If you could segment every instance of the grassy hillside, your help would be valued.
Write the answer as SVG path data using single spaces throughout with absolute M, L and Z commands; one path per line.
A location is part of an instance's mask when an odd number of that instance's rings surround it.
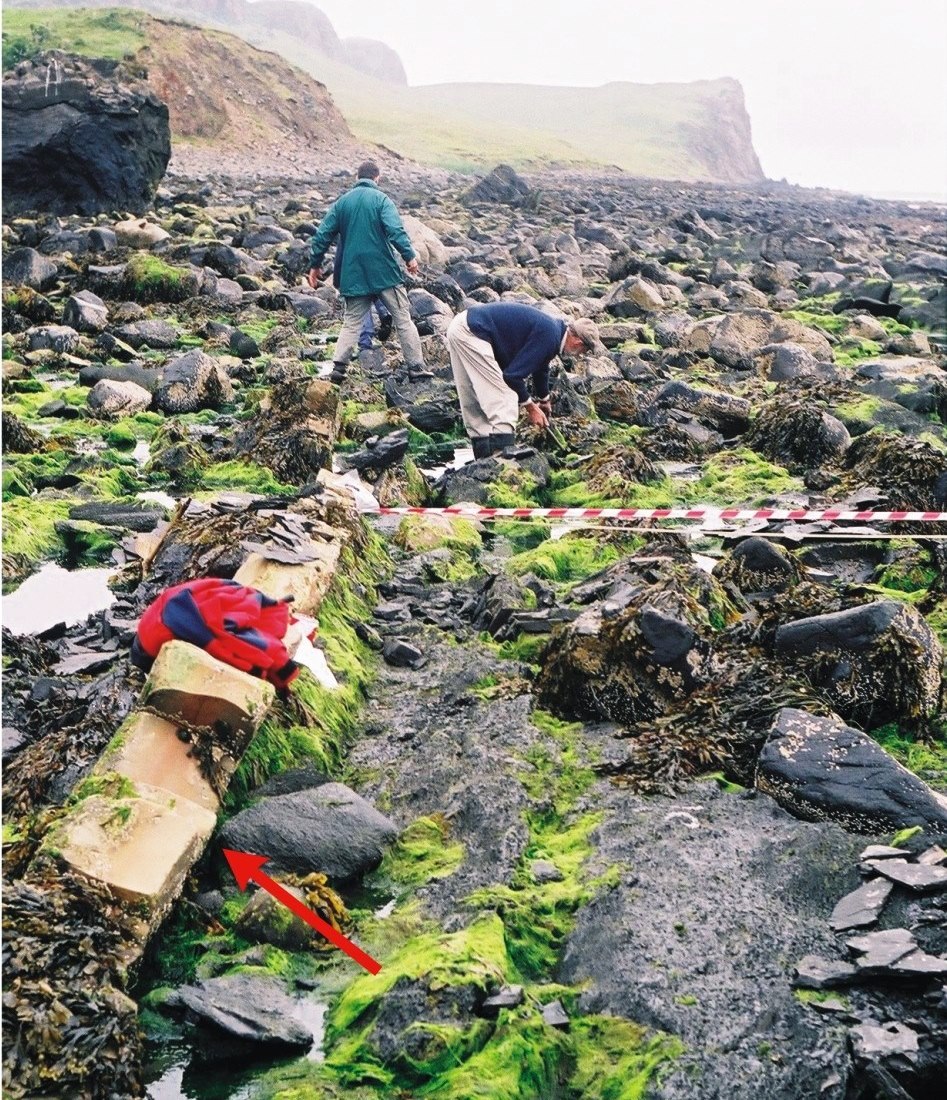
M 120 9 L 12 9 L 5 6 L 3 12 L 2 59 L 4 72 L 22 58 L 48 48 L 59 48 L 90 57 L 101 57 L 116 60 L 134 56 L 147 42 L 147 17 L 138 12 Z
M 311 53 L 285 33 L 260 31 L 255 40 L 286 57 L 327 85 L 356 137 L 382 143 L 417 161 L 460 171 L 483 169 L 502 161 L 524 168 L 553 163 L 580 166 L 616 166 L 640 176 L 688 180 L 742 180 L 763 178 L 751 143 L 739 85 L 729 80 L 647 85 L 613 83 L 597 88 L 555 87 L 518 84 L 446 84 L 406 88 L 375 80 L 331 59 Z M 717 151 L 730 140 L 732 153 L 707 157 L 701 133 L 718 136 Z
M 597 88 L 547 87 L 530 85 L 450 84 L 412 88 L 379 81 L 311 49 L 281 28 L 241 25 L 241 32 L 257 46 L 279 54 L 326 85 L 356 138 L 385 145 L 416 161 L 463 172 L 489 168 L 501 161 L 526 169 L 549 165 L 580 167 L 613 166 L 643 177 L 730 182 L 762 179 L 738 83 L 729 80 L 647 85 L 613 83 Z M 4 10 L 4 64 L 35 47 L 54 46 L 86 54 L 113 57 L 141 53 L 152 34 L 146 17 L 128 9 L 10 9 Z M 160 54 L 159 45 L 152 40 L 150 54 Z

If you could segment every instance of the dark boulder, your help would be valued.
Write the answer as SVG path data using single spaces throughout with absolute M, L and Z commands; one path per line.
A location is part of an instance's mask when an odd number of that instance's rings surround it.
M 801 580 L 801 571 L 793 558 L 789 557 L 782 549 L 763 537 L 751 536 L 742 541 L 714 567 L 713 574 L 721 583 L 734 585 L 746 599 L 758 594 L 769 596 L 775 592 L 782 592 Z
M 108 323 L 108 310 L 103 300 L 89 290 L 82 290 L 69 298 L 64 307 L 63 314 L 63 323 L 80 332 L 97 333 L 105 329 Z
M 380 437 L 374 436 L 367 440 L 365 447 L 354 453 L 338 456 L 339 467 L 344 471 L 351 469 L 361 470 L 370 469 L 380 470 L 399 462 L 407 452 L 409 443 L 408 429 L 404 428 Z
M 576 619 L 552 635 L 536 685 L 536 696 L 541 706 L 568 718 L 605 719 L 628 724 L 666 714 L 706 679 L 711 622 L 728 603 L 716 582 L 696 566 L 681 560 L 665 580 L 656 581 L 651 555 L 639 561 L 633 557 L 622 561 L 573 592 L 573 598 L 581 600 L 594 591 L 596 601 Z
M 917 609 L 895 600 L 879 600 L 868 604 L 797 620 L 779 627 L 775 634 L 775 653 L 785 661 L 795 661 L 813 683 L 825 690 L 836 713 L 869 729 L 895 719 L 904 723 L 926 719 L 938 712 L 943 650 L 936 636 Z
M 771 460 L 794 469 L 810 469 L 841 459 L 851 444 L 851 436 L 843 423 L 807 399 L 788 399 L 784 397 L 767 403 L 761 408 L 744 440 L 747 445 Z
M 397 836 L 398 827 L 363 798 L 342 784 L 328 783 L 315 788 L 266 798 L 238 814 L 225 825 L 221 834 L 221 846 L 243 851 L 266 851 L 274 867 L 304 874 L 318 870 L 334 881 L 354 881 L 378 866 L 386 848 Z
M 531 189 L 510 165 L 501 164 L 474 185 L 464 196 L 465 201 L 493 203 L 502 203 L 508 205 L 520 205 Z
M 118 326 L 113 334 L 136 350 L 146 346 L 152 349 L 170 349 L 177 346 L 179 335 L 177 328 L 169 322 L 161 319 L 145 319 Z
M 3 269 L 4 283 L 8 286 L 26 286 L 35 290 L 46 290 L 55 284 L 58 272 L 57 265 L 34 249 L 29 247 L 14 249 L 4 258 Z M 4 160 L 4 172 L 6 172 L 6 165 Z
M 731 437 L 746 431 L 750 423 L 751 405 L 747 399 L 720 392 L 700 389 L 681 381 L 672 381 L 663 385 L 657 393 L 653 394 L 639 416 L 639 423 L 645 426 L 653 426 L 663 421 L 662 413 L 671 409 L 684 411 L 696 416 L 701 423 L 727 437 Z
M 100 381 L 104 379 L 123 382 L 132 382 L 154 394 L 161 380 L 161 370 L 144 366 L 142 362 L 132 362 L 122 366 L 88 366 L 80 369 L 78 378 L 79 386 L 93 387 Z
M 95 523 L 104 526 L 112 526 L 138 532 L 148 532 L 154 529 L 158 522 L 164 519 L 165 509 L 160 506 L 149 505 L 145 503 L 125 503 L 92 502 L 74 506 L 68 511 L 71 519 Z
M 908 826 L 947 828 L 947 803 L 864 733 L 844 725 L 840 720 L 820 717 L 792 708 L 780 710 L 759 758 L 755 784 L 793 814 L 805 820 L 834 821 L 855 832 L 876 833 Z
M 118 208 L 141 214 L 150 204 L 171 156 L 168 108 L 145 83 L 113 61 L 82 59 L 53 50 L 20 65 L 3 81 L 3 209 L 7 215 L 37 209 L 58 214 L 89 214 Z
M 225 371 L 215 360 L 197 348 L 165 365 L 161 382 L 155 393 L 155 404 L 161 410 L 168 413 L 194 412 L 206 408 L 219 409 L 221 405 L 233 399 L 233 386 Z

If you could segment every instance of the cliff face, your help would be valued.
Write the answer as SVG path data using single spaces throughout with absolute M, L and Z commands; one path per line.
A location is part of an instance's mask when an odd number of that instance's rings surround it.
M 707 83 L 706 92 L 699 92 L 702 111 L 700 121 L 680 123 L 680 133 L 683 144 L 696 162 L 705 166 L 708 179 L 724 183 L 761 182 L 765 177 L 757 154 L 753 146 L 750 119 L 746 109 L 742 86 L 735 80 L 725 78 Z

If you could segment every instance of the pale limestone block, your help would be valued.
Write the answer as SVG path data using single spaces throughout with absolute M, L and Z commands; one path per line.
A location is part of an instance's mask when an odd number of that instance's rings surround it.
M 120 245 L 129 247 L 146 249 L 164 240 L 169 238 L 170 234 L 160 226 L 142 219 L 131 219 L 114 224 L 113 228 Z
M 178 640 L 163 644 L 153 665 L 140 700 L 141 704 L 174 724 L 186 727 L 209 727 L 215 730 L 217 747 L 236 759 L 240 757 L 275 698 L 275 687 L 258 677 L 219 661 L 200 648 Z
M 338 565 L 340 550 L 338 543 L 311 543 L 310 548 L 316 556 L 314 560 L 298 564 L 290 564 L 268 559 L 257 553 L 250 553 L 233 578 L 239 583 L 255 589 L 276 600 L 292 597 L 293 610 L 306 615 L 316 616 L 326 593 L 331 584 Z
M 42 848 L 57 855 L 72 868 L 108 884 L 116 894 L 131 901 L 144 901 L 151 913 L 165 911 L 178 894 L 191 867 L 201 854 L 216 825 L 216 813 L 186 799 L 176 797 L 163 790 L 139 784 L 134 796 L 123 797 L 95 794 L 79 801 L 49 833 Z
M 164 790 L 175 796 L 187 799 L 214 813 L 219 809 L 219 799 L 208 781 L 202 774 L 197 758 L 188 754 L 194 745 L 178 736 L 178 727 L 164 718 L 139 710 L 128 717 L 108 746 L 94 769 L 96 775 L 114 772 L 133 781 Z

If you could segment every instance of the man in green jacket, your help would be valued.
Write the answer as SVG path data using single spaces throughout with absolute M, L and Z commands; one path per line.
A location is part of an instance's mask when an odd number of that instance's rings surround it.
M 333 280 L 344 300 L 343 325 L 336 344 L 330 381 L 338 385 L 344 380 L 348 364 L 356 349 L 360 330 L 374 299 L 380 299 L 391 313 L 407 367 L 409 382 L 432 377 L 425 365 L 418 331 L 411 319 L 403 271 L 396 252 L 402 257 L 409 273 L 417 274 L 419 267 L 417 258 L 394 202 L 378 188 L 379 168 L 373 161 L 366 161 L 357 169 L 357 184 L 331 206 L 311 239 L 309 285 L 315 289 L 322 278 L 322 263 L 331 244 L 338 237 Z

